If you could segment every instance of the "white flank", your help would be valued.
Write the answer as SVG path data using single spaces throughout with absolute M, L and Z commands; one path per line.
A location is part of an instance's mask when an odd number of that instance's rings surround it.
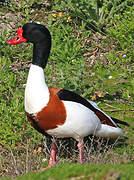
M 46 106 L 49 100 L 49 91 L 45 81 L 44 72 L 44 71 L 41 67 L 32 64 L 29 71 L 27 82 L 25 90 L 25 108 L 26 112 L 31 113 L 35 113 L 39 112 L 42 108 Z
M 63 101 L 63 102 L 65 106 L 67 115 L 66 120 L 64 124 L 60 126 L 60 124 L 57 128 L 50 130 L 48 130 L 47 133 L 51 135 L 55 135 L 57 137 L 72 137 L 77 140 L 82 138 L 90 134 L 94 134 L 95 131 L 99 129 L 100 129 L 101 125 L 99 118 L 96 116 L 94 112 L 90 110 L 86 107 L 79 103 L 74 102 L 70 101 Z

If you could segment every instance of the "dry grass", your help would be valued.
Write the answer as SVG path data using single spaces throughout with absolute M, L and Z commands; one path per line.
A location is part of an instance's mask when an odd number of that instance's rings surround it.
M 47 141 L 43 140 L 42 146 L 35 147 L 35 145 L 31 145 L 31 144 L 28 140 L 25 145 L 21 146 L 19 146 L 15 149 L 13 151 L 10 147 L 6 148 L 2 147 L 2 144 L 0 147 L 0 176 L 2 177 L 9 176 L 13 178 L 20 175 L 33 171 L 41 169 L 44 165 L 44 162 L 47 163 L 49 159 L 50 149 L 51 145 L 51 140 L 47 138 Z M 113 141 L 99 138 L 93 136 L 91 137 L 87 137 L 85 140 L 85 163 L 100 164 L 116 164 L 127 163 L 131 162 L 134 157 L 127 151 L 126 151 L 119 153 L 120 150 L 117 152 L 118 147 L 126 146 L 124 140 L 118 139 Z M 77 142 L 72 139 L 68 138 L 69 139 L 58 139 L 57 142 L 57 148 L 58 146 L 56 158 L 57 164 L 66 162 L 70 163 L 74 162 L 78 162 L 78 155 Z M 114 148 L 116 148 L 116 152 L 115 150 Z
M 36 169 L 39 169 L 41 165 L 41 155 L 38 155 L 37 151 L 36 153 L 36 150 L 33 145 L 31 145 L 28 141 L 26 146 L 18 147 L 17 148 L 12 150 L 9 146 L 8 149 L 3 147 L 0 148 L 1 150 L 0 157 L 0 174 L 2 177 L 9 176 L 13 178 L 20 175 L 27 173 Z

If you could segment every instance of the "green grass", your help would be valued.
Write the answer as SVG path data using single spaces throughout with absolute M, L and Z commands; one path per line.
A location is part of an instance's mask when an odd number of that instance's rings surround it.
M 19 2 L 15 0 L 13 4 L 10 0 L 8 5 L 6 4 L 0 6 L 0 14 L 1 18 L 0 31 L 1 32 L 0 39 L 0 174 L 2 177 L 9 176 L 14 177 L 36 169 L 40 169 L 43 165 L 42 160 L 45 155 L 47 159 L 49 154 L 43 152 L 39 154 L 37 152 L 38 147 L 42 147 L 42 141 L 45 141 L 45 138 L 33 129 L 27 121 L 24 110 L 24 86 L 26 82 L 29 67 L 32 57 L 32 45 L 29 44 L 12 46 L 6 45 L 5 41 L 15 35 L 17 27 L 21 26 L 27 22 L 39 22 L 46 25 L 50 30 L 52 37 L 52 48 L 50 57 L 45 71 L 46 79 L 48 86 L 58 87 L 68 89 L 76 92 L 88 100 L 94 100 L 99 106 L 103 110 L 110 115 L 130 123 L 130 127 L 125 127 L 121 126 L 128 139 L 124 140 L 123 142 L 117 141 L 117 145 L 110 146 L 107 150 L 106 148 L 107 156 L 103 161 L 104 145 L 101 151 L 96 152 L 96 148 L 91 145 L 91 140 L 88 144 L 88 152 L 92 146 L 90 156 L 94 158 L 86 160 L 92 164 L 82 166 L 75 164 L 62 164 L 65 158 L 68 162 L 71 157 L 62 156 L 60 148 L 57 156 L 58 160 L 62 159 L 60 164 L 55 168 L 50 169 L 45 172 L 34 174 L 33 173 L 25 175 L 21 178 L 35 178 L 39 177 L 40 179 L 44 176 L 49 179 L 50 177 L 63 179 L 75 176 L 83 176 L 84 170 L 84 178 L 102 179 L 106 176 L 112 176 L 111 173 L 121 176 L 121 179 L 133 179 L 133 173 L 132 169 L 134 157 L 134 136 L 133 132 L 134 124 L 134 35 L 134 8 L 132 0 L 122 1 L 116 1 L 112 2 L 108 0 L 100 1 L 74 1 L 70 0 L 65 2 L 58 0 L 45 1 L 41 0 L 37 2 L 35 0 L 29 1 L 24 1 Z M 98 152 L 101 158 L 99 162 L 101 165 L 97 164 L 96 155 Z M 77 153 L 72 153 L 73 157 L 72 162 L 78 161 L 76 157 Z M 15 166 L 19 169 L 19 173 L 15 173 Z M 50 175 L 55 172 L 54 176 Z M 66 149 L 65 143 L 63 146 Z M 123 162 L 123 165 L 119 165 Z
M 64 180 L 71 179 L 79 179 L 83 180 L 90 179 L 98 180 L 105 179 L 111 179 L 116 180 L 114 179 L 127 180 L 131 180 L 134 178 L 133 165 L 134 164 L 123 165 L 125 164 L 119 165 L 112 165 L 96 164 L 98 165 L 90 164 L 91 165 L 85 164 L 86 165 L 69 164 L 65 163 L 58 166 L 45 171 L 46 172 L 30 173 L 25 175 L 14 179 L 17 180 L 34 180 L 38 179 L 42 180 L 46 179 L 53 179 L 57 180 L 64 179 Z M 9 178 L 4 178 L 4 180 L 7 180 L 11 178 Z

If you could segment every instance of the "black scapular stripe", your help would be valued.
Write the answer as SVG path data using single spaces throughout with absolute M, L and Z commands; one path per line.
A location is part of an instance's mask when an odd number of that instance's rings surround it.
M 79 95 L 71 91 L 63 89 L 61 89 L 57 94 L 60 100 L 69 101 L 71 101 L 79 103 L 85 106 L 94 112 L 96 111 L 96 108 L 89 102 L 85 99 Z

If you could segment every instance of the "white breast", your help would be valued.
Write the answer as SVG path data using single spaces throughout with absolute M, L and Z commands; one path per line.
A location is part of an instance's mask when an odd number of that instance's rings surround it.
M 25 92 L 25 108 L 26 112 L 30 113 L 35 113 L 39 112 L 42 108 L 46 106 L 49 100 L 49 91 L 45 81 L 44 72 L 42 68 L 36 65 L 34 65 L 32 64 L 29 71 L 26 87 Z

